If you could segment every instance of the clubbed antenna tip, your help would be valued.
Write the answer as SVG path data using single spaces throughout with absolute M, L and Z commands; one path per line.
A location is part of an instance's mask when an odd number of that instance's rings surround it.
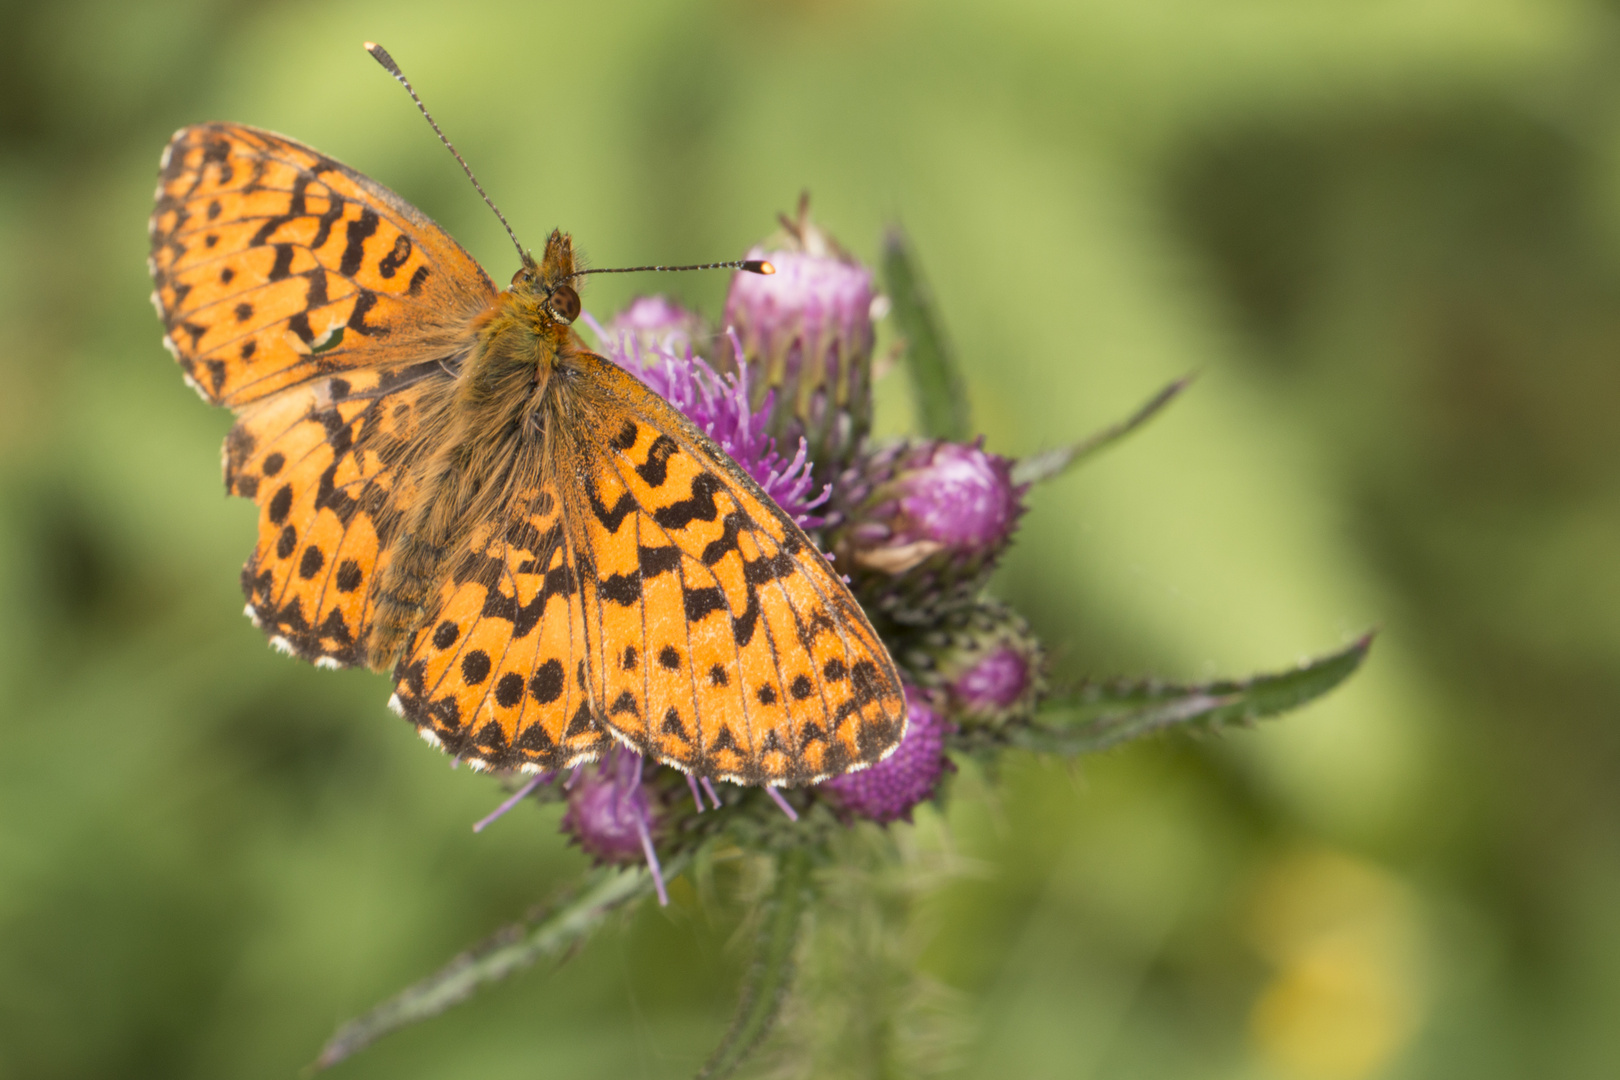
M 675 272 L 705 270 L 730 269 L 765 275 L 770 275 L 776 272 L 774 267 L 768 260 L 740 260 L 734 261 L 676 266 L 651 265 L 617 268 L 594 268 L 575 271 L 570 278 L 603 273 L 661 272 Z

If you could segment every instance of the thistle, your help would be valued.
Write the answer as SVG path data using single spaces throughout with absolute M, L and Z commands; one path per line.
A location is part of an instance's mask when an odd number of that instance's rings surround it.
M 1012 480 L 1013 461 L 985 450 L 979 441 L 968 445 L 936 440 L 901 440 L 868 453 L 859 466 L 864 498 L 844 511 L 834 546 L 851 577 L 856 592 L 869 612 L 879 612 L 900 623 L 930 625 L 977 595 L 1012 538 L 1027 487 Z
M 501 777 L 512 794 L 478 829 L 524 803 L 566 802 L 559 826 L 597 864 L 578 887 L 532 919 L 505 929 L 443 970 L 338 1030 L 317 1063 L 330 1066 L 392 1030 L 431 1016 L 525 965 L 566 954 L 617 910 L 652 896 L 667 904 L 667 886 L 693 859 L 723 848 L 765 869 L 755 960 L 745 977 L 736 1023 L 699 1075 L 718 1078 L 733 1071 L 767 1035 L 793 982 L 793 957 L 806 912 L 818 903 L 817 866 L 827 867 L 858 849 L 862 828 L 904 829 L 922 802 L 949 798 L 943 782 L 959 760 L 991 765 L 1009 749 L 1073 758 L 1172 727 L 1218 732 L 1290 710 L 1334 688 L 1357 668 L 1370 646 L 1370 637 L 1299 668 L 1246 680 L 1182 686 L 1152 680 L 1092 682 L 1050 672 L 1043 646 L 1019 613 L 987 593 L 991 572 L 1013 538 L 1034 485 L 1070 469 L 1155 416 L 1186 384 L 1172 384 L 1120 425 L 1021 461 L 994 452 L 967 434 L 967 406 L 942 327 L 900 233 L 886 238 L 883 276 L 925 429 L 914 437 L 869 447 L 875 276 L 809 220 L 803 203 L 797 216 L 755 253 L 776 265 L 775 276 L 736 275 L 718 335 L 701 317 L 662 297 L 641 297 L 605 324 L 584 315 L 603 353 L 680 409 L 833 554 L 902 668 L 910 719 L 906 736 L 890 757 L 872 766 L 799 789 L 748 788 L 692 778 L 622 749 L 567 773 Z M 820 911 L 820 926 L 852 913 L 846 897 Z
M 724 321 L 739 337 L 741 358 L 755 369 L 753 404 L 767 415 L 766 430 L 786 446 L 803 439 L 821 481 L 833 480 L 854 457 L 869 430 L 871 418 L 872 311 L 875 298 L 873 275 L 809 219 L 808 199 L 801 199 L 797 218 L 781 217 L 782 230 L 746 257 L 768 259 L 777 270 L 772 276 L 735 275 L 725 304 Z

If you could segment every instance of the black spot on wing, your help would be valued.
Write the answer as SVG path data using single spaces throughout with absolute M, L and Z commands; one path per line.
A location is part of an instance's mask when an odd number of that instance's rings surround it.
M 630 606 L 642 597 L 642 585 L 640 571 L 629 574 L 615 574 L 599 583 L 599 591 L 603 597 L 622 606 Z
M 699 622 L 713 612 L 724 610 L 726 605 L 722 592 L 718 587 L 703 587 L 684 589 L 684 601 L 685 615 L 688 622 Z
M 472 686 L 480 685 L 489 675 L 491 668 L 490 658 L 484 650 L 474 649 L 464 655 L 461 662 L 461 669 L 463 680 L 467 685 Z
M 347 277 L 352 277 L 358 272 L 363 262 L 364 250 L 364 242 L 377 231 L 379 220 L 377 213 L 369 208 L 365 208 L 357 220 L 349 222 L 347 226 L 347 243 L 340 262 L 339 273 Z
M 356 331 L 364 336 L 377 336 L 388 332 L 388 327 L 368 325 L 365 321 L 365 317 L 378 301 L 377 294 L 368 290 L 362 290 L 356 298 L 354 306 L 346 323 L 347 327 Z
M 336 574 L 336 585 L 339 593 L 349 593 L 355 591 L 359 586 L 362 580 L 363 574 L 356 560 L 349 559 L 341 563 Z
M 681 721 L 679 714 L 676 708 L 672 706 L 666 710 L 660 729 L 662 733 L 673 735 L 686 742 L 692 741 Z
M 572 716 L 564 733 L 564 737 L 570 739 L 591 732 L 596 729 L 588 703 L 582 702 Z
M 766 584 L 774 580 L 792 576 L 795 571 L 795 562 L 785 551 L 779 551 L 776 555 L 762 557 L 744 564 L 744 578 L 749 585 L 756 586 Z
M 409 259 L 412 252 L 412 241 L 403 233 L 396 237 L 392 250 L 379 261 L 378 268 L 379 277 L 390 280 Z
M 538 723 L 533 723 L 523 730 L 513 745 L 515 749 L 527 751 L 537 754 L 549 754 L 554 752 L 556 748 L 555 744 L 546 733 L 542 725 Z
M 594 485 L 587 484 L 587 495 L 593 514 L 608 532 L 613 533 L 617 531 L 624 519 L 636 509 L 638 504 L 629 492 L 623 492 L 612 508 L 608 508 L 602 503 Z
M 550 658 L 536 670 L 529 683 L 529 689 L 535 700 L 541 704 L 549 704 L 561 698 L 564 687 L 564 672 L 559 659 Z
M 284 523 L 290 510 L 293 497 L 291 485 L 283 485 L 272 497 L 267 509 L 269 520 L 274 524 L 278 525 Z
M 640 546 L 639 551 L 640 572 L 643 580 L 648 580 L 677 568 L 680 562 L 681 554 L 679 549 L 673 545 L 655 547 Z
M 495 688 L 495 699 L 500 707 L 509 708 L 515 706 L 522 700 L 525 688 L 523 678 L 516 673 L 508 672 L 501 677 Z
M 713 497 L 724 489 L 722 482 L 712 473 L 702 472 L 693 479 L 690 497 L 660 508 L 653 513 L 654 521 L 662 528 L 675 530 L 684 529 L 693 521 L 715 521 L 719 514 Z
M 667 462 L 679 449 L 678 444 L 667 435 L 660 434 L 649 447 L 647 459 L 641 464 L 634 467 L 636 472 L 651 488 L 661 487 L 667 480 Z

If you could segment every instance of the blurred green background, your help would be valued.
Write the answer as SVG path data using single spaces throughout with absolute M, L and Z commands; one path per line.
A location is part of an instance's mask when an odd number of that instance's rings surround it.
M 1620 213 L 1620 22 L 1597 0 L 1269 0 L 463 3 L 66 0 L 0 7 L 0 725 L 0 1078 L 289 1077 L 335 1025 L 520 913 L 584 864 L 557 834 L 555 810 L 517 813 L 478 837 L 467 828 L 500 797 L 491 780 L 449 768 L 385 711 L 382 677 L 317 671 L 274 654 L 241 616 L 236 573 L 252 542 L 254 508 L 222 497 L 216 449 L 229 421 L 182 386 L 147 302 L 145 226 L 160 148 L 179 125 L 228 118 L 291 133 L 389 185 L 443 223 L 504 282 L 513 260 L 504 236 L 397 87 L 359 48 L 368 37 L 389 46 L 525 239 L 569 227 L 597 265 L 735 257 L 808 187 L 819 219 L 868 259 L 890 220 L 910 230 L 970 376 L 977 426 L 1007 455 L 1042 449 L 1120 417 L 1172 377 L 1199 372 L 1194 390 L 1140 436 L 1037 493 L 997 588 L 1031 615 L 1064 675 L 1158 672 L 1187 679 L 1281 667 L 1381 626 L 1371 663 L 1348 687 L 1309 711 L 1222 741 L 1159 740 L 1070 767 L 1013 760 L 996 787 L 962 774 L 946 828 L 929 812 L 896 839 L 940 874 L 903 941 L 932 989 L 934 1067 L 959 1077 L 1612 1077 L 1620 1062 Z M 340 1068 L 359 1077 L 688 1076 L 724 1030 L 740 965 L 734 910 L 705 903 L 683 882 L 669 910 L 644 909 L 557 971 L 535 971 Z M 599 315 L 660 284 L 717 313 L 721 275 L 599 280 L 584 299 Z M 881 386 L 884 428 L 908 422 L 901 378 Z

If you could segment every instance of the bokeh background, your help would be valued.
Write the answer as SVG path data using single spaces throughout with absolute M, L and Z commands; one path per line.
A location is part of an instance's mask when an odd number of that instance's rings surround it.
M 1173 377 L 1198 372 L 1193 391 L 1129 444 L 1032 495 L 1025 529 L 997 584 L 1051 642 L 1060 675 L 1156 672 L 1185 679 L 1278 668 L 1380 626 L 1373 658 L 1351 685 L 1309 711 L 1218 742 L 1168 738 L 1067 767 L 1013 759 L 996 784 L 964 771 L 946 822 L 928 811 L 895 839 L 938 869 L 904 943 L 934 995 L 933 1065 L 950 1077 L 1612 1077 L 1620 1064 L 1620 157 L 1620 23 L 1599 0 L 938 0 L 499 3 L 58 0 L 0 6 L 0 1078 L 289 1077 L 340 1021 L 435 967 L 580 871 L 550 811 L 525 810 L 477 837 L 467 827 L 500 797 L 489 779 L 450 769 L 385 711 L 381 676 L 319 672 L 273 654 L 241 616 L 236 573 L 252 542 L 253 507 L 222 497 L 216 448 L 229 422 L 182 386 L 147 302 L 145 226 L 159 149 L 179 125 L 228 118 L 291 133 L 378 179 L 427 210 L 504 280 L 513 260 L 504 236 L 400 91 L 359 49 L 367 37 L 389 45 L 527 242 L 562 224 L 600 265 L 735 257 L 809 188 L 819 220 L 868 259 L 890 221 L 910 230 L 970 379 L 976 425 L 1000 453 L 1031 453 L 1115 420 Z M 358 1077 L 688 1076 L 724 1030 L 740 965 L 736 912 L 678 884 L 673 905 L 617 924 L 561 969 L 535 971 L 342 1067 Z M 598 315 L 660 285 L 717 313 L 722 275 L 597 280 L 585 300 Z M 907 389 L 898 375 L 881 387 L 882 428 L 906 429 Z

